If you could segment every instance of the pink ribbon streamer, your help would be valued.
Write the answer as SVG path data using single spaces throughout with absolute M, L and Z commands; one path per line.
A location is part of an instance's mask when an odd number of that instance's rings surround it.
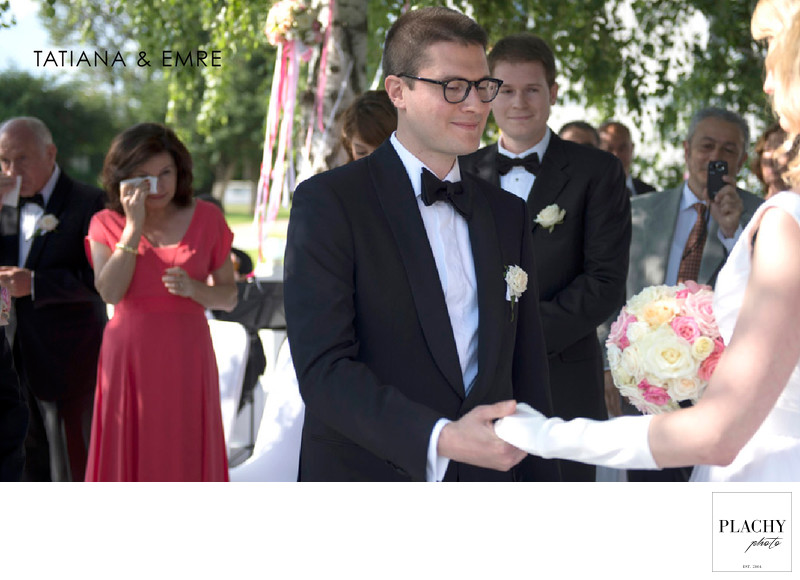
M 321 51 L 319 73 L 315 107 L 316 113 L 316 124 L 317 128 L 320 132 L 324 131 L 323 110 L 325 89 L 327 84 L 327 68 L 328 50 L 329 42 L 332 31 L 333 19 L 335 4 L 335 0 L 329 0 L 328 15 L 328 19 Z

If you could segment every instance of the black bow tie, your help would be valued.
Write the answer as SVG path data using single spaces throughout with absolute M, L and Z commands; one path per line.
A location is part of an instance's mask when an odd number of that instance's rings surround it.
M 511 158 L 498 152 L 497 157 L 497 170 L 500 175 L 506 175 L 513 167 L 522 167 L 527 171 L 535 176 L 538 172 L 541 166 L 538 154 L 534 152 L 523 158 Z
M 38 205 L 44 209 L 44 199 L 42 193 L 37 193 L 32 196 L 28 197 L 19 197 L 19 208 L 23 207 L 26 203 L 34 203 Z
M 421 197 L 427 207 L 438 201 L 444 201 L 450 203 L 458 213 L 468 220 L 470 219 L 472 212 L 472 201 L 470 193 L 464 190 L 460 182 L 441 181 L 431 172 L 423 167 L 422 176 L 422 192 Z

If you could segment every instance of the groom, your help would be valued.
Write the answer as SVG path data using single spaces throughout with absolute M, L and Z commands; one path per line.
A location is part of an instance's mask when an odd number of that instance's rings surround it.
M 299 470 L 299 480 L 464 481 L 557 480 L 557 464 L 526 456 L 495 436 L 491 422 L 515 411 L 513 399 L 549 409 L 548 372 L 533 276 L 520 298 L 510 301 L 504 271 L 513 264 L 532 274 L 535 267 L 524 202 L 460 170 L 456 156 L 476 150 L 499 83 L 489 77 L 485 54 L 486 32 L 471 19 L 453 10 L 436 7 L 411 11 L 398 18 L 387 34 L 383 58 L 386 90 L 398 111 L 397 132 L 369 157 L 308 179 L 295 192 L 287 240 L 285 267 L 285 310 L 293 359 L 306 409 Z

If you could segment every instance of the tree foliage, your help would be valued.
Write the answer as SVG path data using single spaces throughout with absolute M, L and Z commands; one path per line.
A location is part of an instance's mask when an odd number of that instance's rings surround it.
M 763 51 L 749 36 L 749 19 L 757 0 L 729 0 L 723 4 L 709 0 L 473 0 L 417 1 L 414 6 L 446 4 L 470 14 L 488 30 L 492 42 L 509 33 L 530 29 L 546 39 L 556 52 L 563 98 L 591 110 L 593 123 L 612 116 L 637 124 L 650 123 L 658 129 L 654 138 L 664 143 L 680 144 L 690 114 L 706 104 L 723 105 L 750 118 L 756 133 L 771 115 L 761 90 Z M 80 31 L 84 40 L 109 48 L 123 46 L 156 54 L 165 49 L 189 51 L 201 48 L 224 51 L 224 66 L 215 68 L 163 68 L 146 71 L 152 82 L 165 82 L 168 98 L 167 120 L 201 147 L 211 165 L 229 167 L 244 160 L 258 166 L 274 52 L 261 31 L 272 2 L 261 0 L 160 0 L 131 0 L 125 3 L 102 0 L 47 0 L 50 28 L 59 31 Z M 349 30 L 341 50 L 367 50 L 353 58 L 361 69 L 352 78 L 372 80 L 379 69 L 382 41 L 389 26 L 405 7 L 405 0 L 347 0 L 348 9 L 358 9 L 359 3 L 367 17 L 367 30 Z M 353 39 L 354 34 L 367 34 L 363 45 Z M 312 89 L 314 77 L 306 79 Z
M 85 86 L 78 84 L 57 84 L 46 78 L 36 77 L 27 73 L 11 71 L 0 75 L 0 120 L 18 116 L 35 116 L 41 119 L 50 129 L 58 149 L 58 161 L 74 178 L 90 183 L 97 183 L 108 144 L 118 129 L 115 113 L 103 95 L 94 93 Z

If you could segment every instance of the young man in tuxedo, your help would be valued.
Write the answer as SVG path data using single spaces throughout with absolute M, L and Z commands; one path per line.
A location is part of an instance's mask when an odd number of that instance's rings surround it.
M 103 207 L 105 196 L 100 189 L 75 182 L 64 173 L 56 162 L 56 148 L 49 130 L 38 118 L 24 117 L 6 120 L 0 127 L 0 258 L 0 285 L 7 288 L 13 299 L 13 314 L 9 333 L 18 374 L 28 401 L 30 423 L 26 448 L 25 480 L 83 481 L 91 423 L 98 354 L 106 317 L 105 306 L 94 288 L 93 273 L 86 256 L 84 242 L 91 216 Z M 7 195 L 20 177 L 19 203 L 8 203 Z
M 625 188 L 625 175 L 618 159 L 603 151 L 564 140 L 552 132 L 547 123 L 558 94 L 554 54 L 540 37 L 530 34 L 516 34 L 500 40 L 488 55 L 491 75 L 503 81 L 499 95 L 492 104 L 492 113 L 501 132 L 500 141 L 462 159 L 463 168 L 515 194 L 527 202 L 535 252 L 536 270 L 532 273 L 539 286 L 541 315 L 547 348 L 554 415 L 567 419 L 585 417 L 602 420 L 608 418 L 603 391 L 602 353 L 595 329 L 623 304 L 631 231 L 629 197 Z M 573 462 L 561 462 L 564 481 L 595 481 L 595 467 Z
M 616 156 L 621 162 L 626 175 L 626 187 L 631 196 L 643 194 L 655 190 L 653 186 L 631 175 L 631 169 L 634 153 L 634 146 L 630 131 L 627 126 L 620 122 L 608 120 L 602 123 L 598 129 L 600 148 Z
M 515 411 L 515 400 L 550 408 L 547 365 L 536 299 L 535 266 L 524 203 L 500 189 L 461 172 L 456 156 L 476 150 L 500 82 L 490 78 L 485 56 L 486 32 L 470 18 L 448 8 L 432 7 L 406 12 L 387 33 L 383 58 L 386 90 L 398 112 L 397 132 L 369 156 L 300 183 L 294 195 L 285 260 L 285 304 L 289 341 L 305 409 L 299 480 L 452 481 L 558 480 L 557 463 L 530 459 L 495 436 L 492 422 Z M 531 273 L 525 292 L 511 301 L 504 270 L 513 265 Z

